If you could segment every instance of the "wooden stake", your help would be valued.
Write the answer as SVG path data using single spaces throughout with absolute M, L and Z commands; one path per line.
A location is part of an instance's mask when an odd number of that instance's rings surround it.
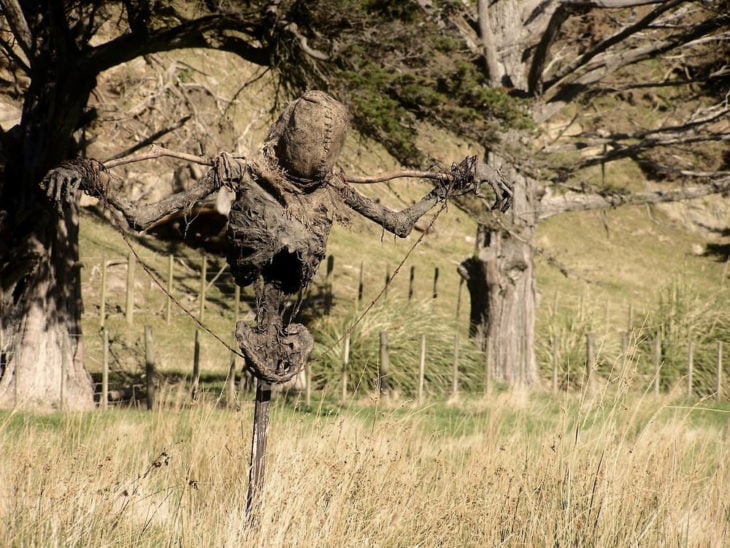
M 413 297 L 414 293 L 415 271 L 415 266 L 412 265 L 410 268 L 409 284 L 408 297 L 408 301 L 411 301 Z
M 166 323 L 169 325 L 171 321 L 172 303 L 172 299 L 171 297 L 173 289 L 174 271 L 174 257 L 171 253 L 168 257 L 168 265 L 167 286 L 166 291 L 167 289 L 166 316 L 165 314 Z
M 438 287 L 439 269 L 440 268 L 436 267 L 434 268 L 433 287 L 432 294 L 432 298 L 435 299 L 438 297 Z
M 108 385 L 109 377 L 109 338 L 107 329 L 102 329 L 102 380 L 101 403 L 102 409 L 107 409 L 108 405 L 109 383 Z
M 345 336 L 343 343 L 344 347 L 343 348 L 342 376 L 342 401 L 344 402 L 347 397 L 348 371 L 349 362 L 350 346 L 350 338 L 349 334 Z
M 200 331 L 197 329 L 195 330 L 194 347 L 194 354 L 193 373 L 191 393 L 191 398 L 193 401 L 197 400 L 198 390 L 199 386 L 200 372 L 200 343 L 199 339 L 200 335 Z
M 254 413 L 251 455 L 249 471 L 249 481 L 247 497 L 246 513 L 249 523 L 255 523 L 256 519 L 255 514 L 261 507 L 264 482 L 266 453 L 271 395 L 271 384 L 257 379 L 256 395 Z
M 458 334 L 454 336 L 453 364 L 452 375 L 452 394 L 451 396 L 453 400 L 458 400 L 459 382 L 459 338 Z
M 380 395 L 387 399 L 390 395 L 390 392 L 388 375 L 389 367 L 388 340 L 388 332 L 385 330 L 380 333 L 380 360 L 379 365 L 378 386 Z
M 135 269 L 136 259 L 134 253 L 130 251 L 128 258 L 128 260 L 126 302 L 126 321 L 129 326 L 133 325 L 134 305 L 134 291 Z
M 594 338 L 593 334 L 589 333 L 586 336 L 586 383 L 587 391 L 592 391 L 593 373 L 595 356 L 594 351 Z
M 202 257 L 201 274 L 200 301 L 199 320 L 202 322 L 204 318 L 204 313 L 206 300 L 207 280 L 207 256 L 203 255 Z
M 155 405 L 156 396 L 155 383 L 155 360 L 154 356 L 152 326 L 146 325 L 144 329 L 145 351 L 146 378 L 147 392 L 147 410 L 153 410 Z
M 419 371 L 418 392 L 417 400 L 419 407 L 423 402 L 425 375 L 426 347 L 426 336 L 424 333 L 421 337 L 420 357 L 419 364 Z
M 358 286 L 357 303 L 361 302 L 363 298 L 364 288 L 364 263 L 365 262 L 361 261 L 359 275 L 359 282 Z
M 107 264 L 106 255 L 104 254 L 102 258 L 101 281 L 100 311 L 100 329 L 104 330 L 105 324 L 106 309 L 107 287 Z

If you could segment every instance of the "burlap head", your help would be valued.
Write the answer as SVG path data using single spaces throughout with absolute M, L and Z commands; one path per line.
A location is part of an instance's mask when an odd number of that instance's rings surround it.
M 264 150 L 267 154 L 275 156 L 278 163 L 295 181 L 308 182 L 322 179 L 331 172 L 343 147 L 348 125 L 348 114 L 345 106 L 324 92 L 318 91 L 309 91 L 288 105 L 268 134 Z

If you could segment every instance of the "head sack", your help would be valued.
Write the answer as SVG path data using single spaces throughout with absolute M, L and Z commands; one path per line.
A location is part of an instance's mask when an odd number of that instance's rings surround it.
M 264 147 L 265 154 L 276 159 L 280 167 L 284 169 L 293 182 L 307 183 L 321 180 L 332 171 L 344 144 L 348 125 L 348 114 L 345 106 L 324 92 L 318 91 L 308 91 L 299 98 L 289 103 L 269 132 Z

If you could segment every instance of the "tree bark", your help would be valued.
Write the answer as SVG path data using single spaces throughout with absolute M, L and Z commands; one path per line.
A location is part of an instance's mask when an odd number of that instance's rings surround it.
M 2 290 L 0 369 L 0 407 L 85 409 L 93 406 L 93 388 L 90 377 L 83 365 L 83 346 L 81 340 L 81 295 L 78 244 L 78 197 L 71 192 L 61 204 L 51 204 L 40 190 L 39 184 L 45 172 L 73 154 L 74 146 L 71 136 L 78 127 L 95 79 L 71 62 L 69 55 L 74 46 L 68 42 L 61 4 L 53 6 L 38 7 L 37 17 L 31 18 L 37 26 L 31 59 L 31 84 L 26 94 L 21 122 L 3 143 L 8 158 L 0 189 L 6 225 L 0 228 L 8 237 L 0 248 L 0 275 Z
M 513 207 L 504 217 L 500 227 L 479 226 L 477 253 L 460 265 L 460 273 L 466 278 L 471 297 L 470 331 L 490 357 L 490 370 L 495 380 L 513 385 L 519 383 L 534 385 L 540 383 L 534 351 L 535 327 L 535 314 L 537 306 L 537 296 L 534 271 L 534 250 L 531 244 L 535 234 L 537 200 L 536 195 L 537 181 L 521 173 L 500 159 L 495 157 L 489 163 L 501 172 L 504 177 L 513 183 Z

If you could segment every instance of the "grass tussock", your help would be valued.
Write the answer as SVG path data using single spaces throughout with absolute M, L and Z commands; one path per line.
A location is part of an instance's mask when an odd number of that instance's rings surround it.
M 426 407 L 364 408 L 321 404 L 310 410 L 279 399 L 273 409 L 264 500 L 255 528 L 246 524 L 245 512 L 251 407 L 232 413 L 204 403 L 194 407 L 170 406 L 151 414 L 120 410 L 79 415 L 32 416 L 9 413 L 0 418 L 1 545 L 228 546 L 250 545 L 338 546 L 345 545 L 426 546 L 545 545 L 606 545 L 719 546 L 727 543 L 730 525 L 728 409 L 700 404 L 688 408 L 675 405 L 675 400 L 613 397 L 581 401 L 567 396 L 560 400 L 506 392 L 485 400 L 464 401 L 459 408 L 438 403 Z

